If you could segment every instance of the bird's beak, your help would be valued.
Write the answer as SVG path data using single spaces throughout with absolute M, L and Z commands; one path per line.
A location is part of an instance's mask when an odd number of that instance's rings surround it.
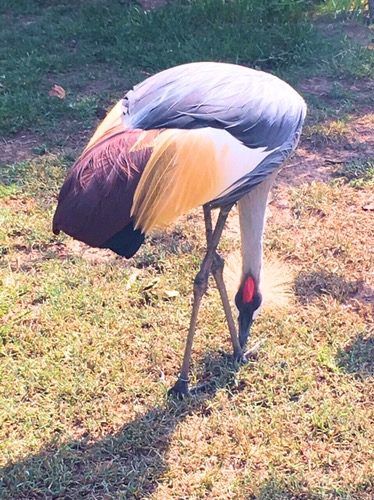
M 244 348 L 247 342 L 249 335 L 251 326 L 253 322 L 251 318 L 247 315 L 239 314 L 238 320 L 239 326 L 239 339 L 240 345 L 243 349 Z

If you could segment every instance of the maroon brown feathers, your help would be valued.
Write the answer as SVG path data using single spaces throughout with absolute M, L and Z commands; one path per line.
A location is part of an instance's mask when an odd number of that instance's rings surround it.
M 142 173 L 152 151 L 151 147 L 137 148 L 131 149 L 139 139 L 143 131 L 139 130 L 125 130 L 121 127 L 117 127 L 108 133 L 97 143 L 87 149 L 72 167 L 60 192 L 58 200 L 58 204 L 53 221 L 53 232 L 57 234 L 62 231 L 77 239 L 95 247 L 99 247 L 130 223 L 130 214 L 134 193 Z

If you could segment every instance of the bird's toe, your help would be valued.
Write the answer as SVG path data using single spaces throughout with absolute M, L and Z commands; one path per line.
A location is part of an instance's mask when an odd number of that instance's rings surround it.
M 243 351 L 241 350 L 239 351 L 234 351 L 233 354 L 233 359 L 234 363 L 240 363 L 243 356 Z
M 189 392 L 188 382 L 184 380 L 178 379 L 174 386 L 168 390 L 168 397 L 174 398 L 180 400 L 182 400 L 189 396 L 190 396 L 190 390 Z

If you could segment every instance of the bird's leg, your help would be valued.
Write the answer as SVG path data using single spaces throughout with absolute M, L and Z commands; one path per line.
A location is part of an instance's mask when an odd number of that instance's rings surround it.
M 203 207 L 205 226 L 206 234 L 207 248 L 209 247 L 213 232 L 213 227 L 212 223 L 211 210 L 212 210 L 209 206 L 205 205 Z
M 234 320 L 232 314 L 231 306 L 229 300 L 227 290 L 224 281 L 223 277 L 224 261 L 222 257 L 216 252 L 214 258 L 212 269 L 212 273 L 214 277 L 217 287 L 219 291 L 227 322 L 230 334 L 232 344 L 233 348 L 233 356 L 236 361 L 239 361 L 242 357 L 242 348 L 241 348 Z
M 219 291 L 227 322 L 233 348 L 233 355 L 235 360 L 239 360 L 242 355 L 242 350 L 240 345 L 234 320 L 232 314 L 232 312 L 226 288 L 223 277 L 224 261 L 216 251 L 215 251 L 212 268 L 212 273 Z M 206 233 L 206 237 L 208 246 L 212 234 L 212 230 L 211 207 L 204 205 L 204 214 Z
M 235 322 L 233 318 L 229 298 L 227 292 L 225 283 L 223 279 L 223 269 L 226 263 L 216 251 L 214 254 L 212 269 L 212 273 L 221 297 L 223 308 L 225 312 L 226 319 L 230 334 L 232 346 L 234 351 L 234 359 L 239 360 L 242 355 L 242 350 L 240 346 L 238 335 L 236 329 Z M 211 208 L 204 204 L 204 211 L 205 227 L 207 244 L 209 245 L 210 238 L 212 237 L 212 223 Z
M 214 257 L 228 214 L 231 209 L 232 205 L 221 208 L 214 231 L 210 222 L 210 230 L 207 229 L 207 237 L 208 239 L 207 252 L 204 258 L 199 271 L 195 278 L 193 292 L 194 298 L 189 330 L 180 374 L 176 383 L 169 391 L 169 394 L 181 398 L 185 397 L 189 393 L 188 384 L 188 379 L 192 347 L 201 300 L 207 289 L 208 279 L 212 266 Z M 206 209 L 204 206 L 204 213 L 206 213 Z

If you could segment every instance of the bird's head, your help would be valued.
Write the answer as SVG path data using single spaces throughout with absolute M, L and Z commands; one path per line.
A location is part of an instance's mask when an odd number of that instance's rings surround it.
M 242 347 L 244 347 L 249 335 L 250 328 L 260 309 L 262 298 L 260 291 L 259 293 L 258 285 L 253 277 L 249 274 L 244 277 L 244 278 L 235 297 L 235 302 L 239 312 L 238 320 L 239 326 L 239 340 Z

